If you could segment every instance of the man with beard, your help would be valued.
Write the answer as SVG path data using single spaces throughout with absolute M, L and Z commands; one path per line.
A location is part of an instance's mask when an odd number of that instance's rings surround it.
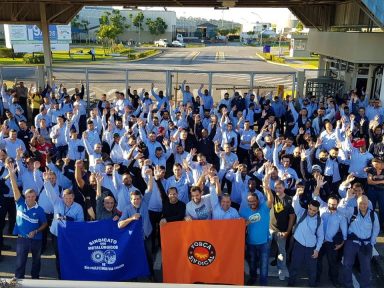
M 270 172 L 269 169 L 263 183 L 264 192 L 267 196 L 267 201 L 260 203 L 258 195 L 255 193 L 249 193 L 247 197 L 248 202 L 248 206 L 244 206 L 239 212 L 240 216 L 246 220 L 247 229 L 246 244 L 246 251 L 247 259 L 250 269 L 250 278 L 247 283 L 249 285 L 255 284 L 257 276 L 257 264 L 259 261 L 260 273 L 260 285 L 266 286 L 268 281 L 269 237 L 270 210 L 273 204 L 273 196 L 270 188 L 269 178 Z
M 205 111 L 208 110 L 212 109 L 213 105 L 213 101 L 214 102 L 212 97 L 209 93 L 208 89 L 204 89 L 204 93 L 201 92 L 201 91 L 204 86 L 202 83 L 198 91 L 198 95 L 199 95 L 202 101 L 203 108 Z
M 117 205 L 117 209 L 122 212 L 123 212 L 125 207 L 130 203 L 130 193 L 133 191 L 139 191 L 139 189 L 134 186 L 133 187 L 132 181 L 133 183 L 131 174 L 127 172 L 122 175 L 118 174 L 120 167 L 119 165 L 115 164 L 113 168 L 113 182 L 114 186 L 117 191 L 117 197 L 114 198 L 116 198 L 118 203 Z M 107 174 L 109 177 L 108 173 Z
M 283 281 L 287 277 L 289 276 L 288 271 L 286 264 L 287 253 L 286 248 L 286 242 L 292 230 L 295 220 L 295 214 L 292 205 L 292 197 L 285 194 L 284 182 L 280 180 L 276 180 L 274 184 L 275 193 L 273 197 L 273 209 L 270 210 L 270 219 L 271 219 L 269 227 L 272 239 L 276 242 L 278 249 L 278 255 L 277 259 L 278 273 L 279 279 Z M 272 165 L 268 165 L 266 169 L 269 174 L 265 176 L 270 178 L 272 173 Z
M 328 193 L 337 195 L 338 193 L 339 186 L 341 182 L 341 174 L 339 168 L 338 156 L 339 150 L 338 148 L 334 147 L 329 152 L 329 156 L 325 163 L 324 172 L 325 179 L 328 184 L 329 182 L 329 188 L 332 190 Z
M 317 184 L 313 194 L 313 199 L 319 201 L 320 205 L 320 215 L 323 221 L 324 235 L 324 242 L 320 250 L 317 265 L 317 282 L 320 282 L 322 271 L 322 261 L 323 257 L 326 257 L 328 262 L 328 275 L 334 287 L 339 287 L 343 286 L 339 282 L 338 278 L 339 274 L 339 265 L 341 264 L 339 254 L 340 250 L 344 244 L 344 242 L 347 238 L 347 222 L 345 217 L 337 210 L 339 199 L 335 196 L 331 195 L 326 204 L 319 196 L 319 191 L 325 184 L 323 175 L 316 178 Z
M 345 149 L 342 150 L 350 153 L 350 166 L 348 172 L 353 173 L 359 183 L 360 182 L 366 189 L 367 183 L 367 178 L 368 176 L 366 171 L 365 173 L 365 169 L 373 158 L 374 158 L 372 154 L 367 151 L 366 144 L 365 140 L 362 138 L 356 141 L 352 145 L 351 140 L 351 132 L 349 129 L 346 133 L 346 138 L 344 142 Z
M 96 206 L 97 183 L 97 179 L 96 174 L 92 173 L 93 174 L 86 173 L 84 169 L 84 162 L 81 160 L 77 160 L 75 164 L 75 179 L 78 189 L 82 196 L 82 201 L 76 201 L 80 204 L 82 204 L 84 211 L 84 215 L 87 215 L 88 220 L 96 220 L 97 214 L 95 213 L 97 204 Z M 112 192 L 108 189 L 102 186 L 100 192 L 103 197 L 110 197 L 114 198 Z M 79 195 L 76 195 L 77 199 Z M 102 176 L 101 182 L 103 178 Z
M 267 132 L 267 128 L 266 126 L 265 129 L 263 129 L 261 134 L 260 132 L 256 138 L 256 142 L 258 146 L 262 149 L 265 156 L 265 159 L 271 162 L 273 161 L 273 157 L 274 145 L 273 137 L 268 133 Z M 264 140 L 261 139 L 265 138 L 264 139 Z
M 369 133 L 370 143 L 368 151 L 376 158 L 378 158 L 382 160 L 384 160 L 384 144 L 383 140 L 384 140 L 382 132 L 382 127 L 383 126 L 379 125 L 369 129 Z
M 96 220 L 99 220 L 112 219 L 115 221 L 119 220 L 120 214 L 117 209 L 116 206 L 116 202 L 113 196 L 102 192 L 102 181 L 103 177 L 101 174 L 97 174 L 93 177 L 95 177 L 97 185 L 96 186 Z

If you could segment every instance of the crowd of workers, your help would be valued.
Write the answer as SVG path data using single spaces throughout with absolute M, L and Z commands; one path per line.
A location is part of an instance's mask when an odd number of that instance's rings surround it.
M 57 247 L 58 223 L 65 221 L 87 221 L 114 219 L 121 230 L 131 222 L 141 218 L 147 258 L 153 276 L 153 258 L 160 245 L 159 228 L 168 222 L 244 218 L 247 224 L 246 255 L 250 270 L 248 284 L 267 285 L 271 247 L 275 247 L 275 262 L 280 280 L 288 279 L 288 285 L 293 287 L 300 271 L 308 270 L 309 286 L 316 286 L 320 281 L 323 260 L 327 258 L 329 279 L 335 287 L 352 287 L 352 269 L 358 261 L 361 287 L 370 287 L 372 249 L 384 221 L 384 153 L 383 130 L 384 112 L 379 99 L 372 99 L 362 91 L 352 91 L 344 97 L 334 95 L 318 97 L 311 95 L 284 98 L 271 92 L 264 95 L 252 91 L 227 93 L 217 103 L 202 84 L 194 96 L 185 80 L 180 87 L 182 101 L 176 103 L 152 84 L 151 91 L 136 91 L 127 86 L 127 91 L 116 92 L 112 100 L 104 94 L 95 106 L 88 111 L 84 96 L 84 85 L 71 96 L 63 85 L 47 85 L 42 91 L 33 86 L 27 87 L 21 81 L 11 88 L 2 83 L 0 107 L 2 122 L 0 137 L 0 227 L 3 232 L 8 218 L 8 231 L 3 233 L 18 235 L 16 278 L 24 278 L 28 251 L 33 252 L 32 278 L 39 278 L 40 256 L 46 249 L 51 235 L 60 278 L 59 252 Z M 0 247 L 7 249 L 1 232 Z M 378 203 L 379 218 L 375 211 Z

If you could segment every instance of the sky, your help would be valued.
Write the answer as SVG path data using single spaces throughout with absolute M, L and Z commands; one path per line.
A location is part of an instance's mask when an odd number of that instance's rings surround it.
M 243 31 L 248 31 L 252 30 L 253 23 L 258 22 L 266 22 L 270 23 L 277 24 L 277 26 L 286 26 L 284 25 L 292 15 L 287 8 L 231 8 L 228 10 L 215 10 L 212 8 L 180 8 L 168 7 L 167 10 L 176 12 L 177 17 L 199 17 L 207 19 L 223 19 L 228 21 L 232 21 L 240 23 L 243 25 Z M 159 7 L 140 7 L 141 9 L 148 10 L 159 10 L 165 8 Z

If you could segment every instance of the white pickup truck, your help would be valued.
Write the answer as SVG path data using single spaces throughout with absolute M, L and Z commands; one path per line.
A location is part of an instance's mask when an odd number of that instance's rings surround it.
M 157 47 L 168 47 L 169 45 L 169 43 L 167 39 L 161 39 L 157 41 L 154 41 L 154 45 Z

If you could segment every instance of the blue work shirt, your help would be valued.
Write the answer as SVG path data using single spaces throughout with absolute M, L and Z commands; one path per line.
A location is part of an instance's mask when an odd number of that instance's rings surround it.
M 210 191 L 210 198 L 212 209 L 212 219 L 215 220 L 236 219 L 240 218 L 240 216 L 237 210 L 231 207 L 226 211 L 221 207 L 218 196 L 217 195 L 216 190 L 214 185 L 210 185 L 209 189 Z
M 138 208 L 134 207 L 131 202 L 126 208 L 125 208 L 119 221 L 125 220 L 133 216 L 134 214 L 139 213 L 142 220 L 143 226 L 143 234 L 144 238 L 149 237 L 152 231 L 152 226 L 150 222 L 148 211 L 148 207 L 144 201 L 142 201 L 140 207 Z
M 303 246 L 310 248 L 314 247 L 316 251 L 320 251 L 322 245 L 324 240 L 324 234 L 323 221 L 320 222 L 320 226 L 317 228 L 317 215 L 312 217 L 307 215 L 305 219 L 299 224 L 295 230 L 294 239 L 298 242 Z M 296 194 L 293 198 L 293 206 L 296 216 L 298 222 L 304 213 L 308 213 L 306 209 L 302 208 L 299 202 L 299 198 Z
M 28 235 L 31 232 L 38 229 L 42 225 L 47 222 L 45 214 L 43 209 L 36 203 L 33 207 L 29 208 L 28 207 L 24 199 L 25 198 L 20 197 L 16 203 L 16 208 L 17 212 L 16 217 L 16 224 L 13 233 L 20 236 L 25 238 L 29 238 Z M 35 235 L 34 239 L 38 240 L 42 240 L 42 234 L 43 233 L 39 232 Z
M 67 219 L 69 218 L 74 219 L 71 221 L 80 222 L 84 221 L 84 215 L 83 210 L 81 205 L 75 202 L 69 207 L 64 203 L 63 199 L 60 198 L 55 192 L 52 185 L 49 181 L 45 181 L 44 184 L 46 194 L 50 200 L 53 205 L 54 209 L 54 218 L 51 225 L 50 232 L 57 237 L 58 235 L 58 223 L 61 222 L 64 224 L 67 220 L 63 220 L 62 218 L 64 215 Z

